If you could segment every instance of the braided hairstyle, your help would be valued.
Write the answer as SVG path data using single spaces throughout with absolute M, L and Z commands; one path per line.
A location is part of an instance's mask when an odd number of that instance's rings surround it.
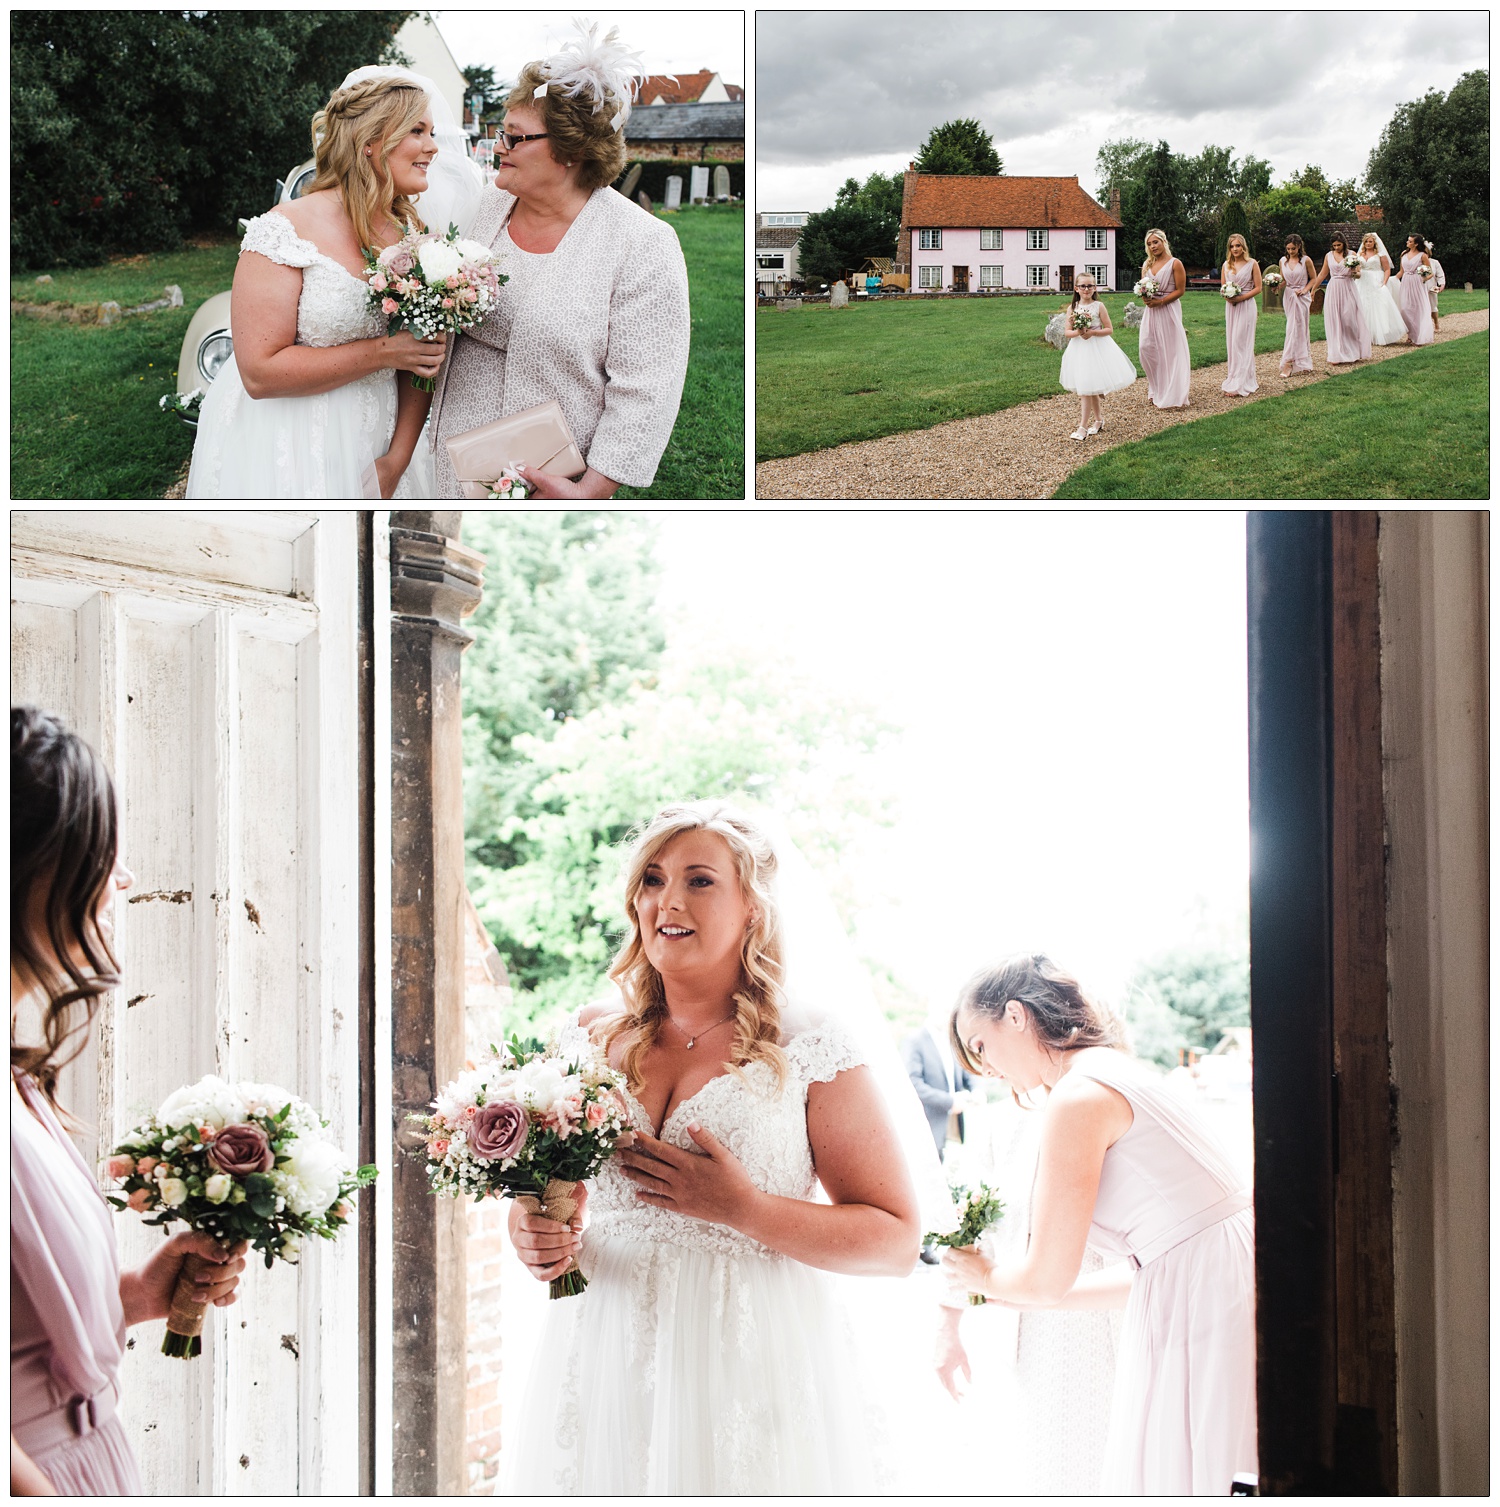
M 426 115 L 430 104 L 425 91 L 402 79 L 376 78 L 336 89 L 325 106 L 312 118 L 312 133 L 316 173 L 306 192 L 337 189 L 362 248 L 377 245 L 376 226 L 381 219 L 388 218 L 401 228 L 421 220 L 410 198 L 395 193 L 388 162 L 389 154 Z M 374 147 L 373 156 L 365 156 L 366 146 Z

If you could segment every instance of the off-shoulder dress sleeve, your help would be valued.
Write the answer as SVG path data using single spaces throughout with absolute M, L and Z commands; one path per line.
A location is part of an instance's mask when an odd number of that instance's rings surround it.
M 314 246 L 297 235 L 289 219 L 285 215 L 272 211 L 248 221 L 240 252 L 253 251 L 280 265 L 303 269 L 318 260 L 319 253 Z
M 852 1033 L 836 1022 L 829 1021 L 810 1028 L 791 1038 L 785 1049 L 790 1069 L 798 1080 L 806 1084 L 831 1081 L 838 1073 L 865 1063 L 865 1055 Z

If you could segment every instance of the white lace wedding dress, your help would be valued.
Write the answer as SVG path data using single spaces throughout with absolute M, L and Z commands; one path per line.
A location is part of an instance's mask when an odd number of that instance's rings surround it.
M 582 1296 L 552 1301 L 502 1489 L 518 1494 L 815 1494 L 879 1492 L 890 1480 L 877 1454 L 890 1436 L 867 1393 L 869 1376 L 834 1277 L 771 1250 L 732 1229 L 647 1205 L 619 1170 L 607 1164 L 592 1190 L 580 1264 L 589 1284 Z M 668 1114 L 659 1138 L 682 1149 L 695 1149 L 685 1127 L 693 1120 L 725 1144 L 760 1188 L 780 1196 L 812 1199 L 817 1191 L 806 1124 L 807 1088 L 859 1063 L 860 1051 L 838 1025 L 824 1024 L 792 1036 L 784 1045 L 790 1071 L 779 1095 L 771 1067 L 761 1062 L 715 1078 Z M 631 1099 L 633 1123 L 650 1134 L 650 1117 Z
M 397 382 L 410 380 L 407 373 L 384 369 L 324 393 L 295 397 L 249 398 L 232 355 L 220 370 L 201 406 L 186 496 L 192 499 L 378 499 L 373 462 L 388 450 L 396 422 Z M 297 315 L 297 344 L 327 347 L 386 334 L 385 319 L 369 307 L 365 283 L 296 233 L 288 217 L 273 211 L 249 221 L 241 249 L 303 272 Z M 396 498 L 431 497 L 430 457 L 420 440 L 413 462 L 396 487 Z

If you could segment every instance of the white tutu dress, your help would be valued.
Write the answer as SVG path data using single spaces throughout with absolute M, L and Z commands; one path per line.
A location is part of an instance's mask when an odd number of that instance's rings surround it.
M 1364 311 L 1372 345 L 1388 345 L 1402 342 L 1408 333 L 1390 283 L 1383 284 L 1384 273 L 1378 255 L 1361 258 L 1364 270 L 1354 283 L 1356 293 Z
M 589 1283 L 582 1296 L 551 1301 L 503 1489 L 514 1494 L 654 1495 L 781 1495 L 860 1494 L 889 1488 L 890 1476 L 876 1457 L 888 1437 L 842 1297 L 838 1278 L 770 1250 L 733 1229 L 648 1205 L 616 1166 L 606 1164 L 590 1194 L 580 1265 Z M 839 1024 L 826 1022 L 784 1041 L 789 1074 L 782 1090 L 765 1062 L 716 1077 L 670 1112 L 658 1138 L 686 1150 L 696 1150 L 686 1126 L 694 1121 L 732 1150 L 758 1187 L 781 1196 L 811 1200 L 817 1191 L 806 1124 L 807 1088 L 861 1062 L 861 1051 Z M 650 1117 L 631 1098 L 633 1124 L 650 1134 Z
M 384 369 L 318 395 L 251 399 L 232 355 L 220 370 L 201 405 L 186 496 L 190 498 L 294 500 L 379 498 L 373 462 L 387 451 L 395 428 L 398 381 L 410 381 L 407 373 Z M 249 221 L 240 252 L 256 252 L 281 265 L 303 269 L 297 316 L 297 344 L 329 347 L 386 334 L 386 319 L 370 307 L 365 283 L 297 234 L 287 216 L 272 211 Z M 394 491 L 397 498 L 433 496 L 430 455 L 420 440 L 413 460 Z
M 1060 372 L 1060 386 L 1081 396 L 1097 396 L 1120 390 L 1131 385 L 1138 377 L 1136 366 L 1109 335 L 1070 338 L 1063 353 Z M 1092 314 L 1097 322 L 1104 306 L 1098 301 L 1087 303 L 1081 301 L 1064 317 L 1070 319 L 1074 313 Z

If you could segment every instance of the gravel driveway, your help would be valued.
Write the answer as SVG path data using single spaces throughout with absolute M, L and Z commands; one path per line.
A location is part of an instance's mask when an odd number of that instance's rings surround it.
M 1257 356 L 1258 392 L 1249 398 L 1233 398 L 1220 391 L 1228 369 L 1224 363 L 1193 370 L 1187 409 L 1158 411 L 1147 403 L 1144 377 L 1126 391 L 1104 398 L 1104 431 L 1078 443 L 1068 437 L 1077 426 L 1078 398 L 1067 392 L 993 413 L 867 441 L 856 442 L 756 465 L 757 499 L 1048 499 L 1071 471 L 1105 449 L 1138 440 L 1167 427 L 1226 411 L 1368 365 L 1328 368 L 1324 341 L 1311 347 L 1314 372 L 1279 378 L 1280 353 L 1270 352 Z M 1436 344 L 1488 328 L 1487 308 L 1443 317 Z M 1372 362 L 1404 355 L 1414 347 L 1402 344 L 1373 348 Z

